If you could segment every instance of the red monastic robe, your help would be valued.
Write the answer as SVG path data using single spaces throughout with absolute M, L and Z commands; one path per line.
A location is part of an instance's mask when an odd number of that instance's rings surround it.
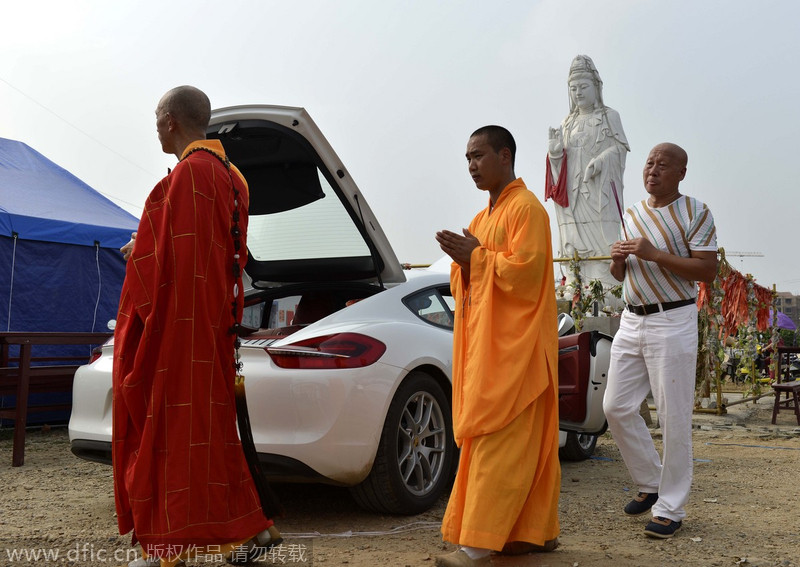
M 133 531 L 148 555 L 171 557 L 186 551 L 187 546 L 203 546 L 242 541 L 269 527 L 272 522 L 264 517 L 237 432 L 234 387 L 234 337 L 229 331 L 236 317 L 240 319 L 243 302 L 241 277 L 237 283 L 233 275 L 234 245 L 231 233 L 234 205 L 231 179 L 238 189 L 239 226 L 242 232 L 239 265 L 245 267 L 248 193 L 246 181 L 234 167 L 230 174 L 221 160 L 201 147 L 225 157 L 220 141 L 200 140 L 189 145 L 175 169 L 156 186 L 147 198 L 122 290 L 115 334 L 113 381 L 113 458 L 115 497 L 120 534 Z M 238 283 L 238 297 L 234 298 L 234 285 Z
M 471 253 L 469 279 L 464 279 L 460 266 L 452 264 L 451 287 L 456 303 L 453 363 L 453 415 L 455 439 L 461 449 L 459 469 L 441 529 L 445 540 L 464 545 L 500 550 L 508 541 L 523 541 L 539 545 L 559 535 L 557 509 L 560 486 L 560 466 L 558 459 L 557 359 L 558 355 L 557 323 L 549 217 L 539 201 L 519 178 L 505 187 L 493 208 L 487 207 L 470 223 L 469 230 L 482 244 Z

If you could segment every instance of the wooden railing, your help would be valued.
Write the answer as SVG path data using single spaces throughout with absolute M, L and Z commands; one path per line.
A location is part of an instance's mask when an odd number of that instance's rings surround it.
M 32 356 L 33 345 L 101 345 L 113 335 L 106 333 L 0 332 L 0 396 L 16 395 L 15 405 L 11 408 L 0 408 L 0 418 L 14 420 L 12 467 L 21 466 L 24 462 L 25 434 L 28 414 L 56 410 L 71 409 L 70 403 L 29 406 L 29 393 L 71 392 L 74 375 L 79 365 L 87 363 L 90 357 L 62 356 Z M 12 358 L 10 348 L 13 344 L 19 346 L 19 355 Z M 40 361 L 48 364 L 39 365 Z

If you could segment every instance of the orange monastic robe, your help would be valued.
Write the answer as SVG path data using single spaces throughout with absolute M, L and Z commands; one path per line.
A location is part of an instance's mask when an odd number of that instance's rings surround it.
M 243 308 L 241 278 L 238 297 L 234 298 L 234 244 L 231 234 L 235 196 L 230 184 L 232 178 L 238 190 L 239 226 L 242 232 L 239 265 L 245 265 L 248 194 L 247 183 L 235 167 L 230 174 L 218 156 L 226 156 L 221 143 L 205 139 L 189 145 L 174 170 L 153 189 L 146 202 L 122 290 L 115 337 L 113 379 L 113 460 L 115 496 L 119 530 L 122 534 L 133 531 L 148 556 L 175 557 L 191 548 L 242 541 L 272 525 L 262 512 L 237 432 L 234 387 L 234 337 L 228 332 Z M 214 151 L 195 151 L 199 146 Z
M 474 218 L 468 229 L 482 243 L 471 254 L 469 281 L 464 280 L 460 266 L 452 264 L 451 286 L 456 302 L 453 365 L 453 415 L 455 438 L 461 449 L 459 470 L 442 525 L 444 540 L 463 545 L 499 550 L 509 541 L 524 541 L 540 545 L 559 534 L 557 510 L 561 479 L 558 452 L 557 359 L 558 354 L 557 321 L 549 217 L 538 200 L 519 178 L 505 187 L 493 208 L 487 207 Z

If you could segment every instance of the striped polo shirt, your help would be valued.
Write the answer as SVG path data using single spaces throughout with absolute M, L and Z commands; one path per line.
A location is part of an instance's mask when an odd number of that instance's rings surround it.
M 629 239 L 645 237 L 657 248 L 682 257 L 690 257 L 690 251 L 717 251 L 716 233 L 713 216 L 705 204 L 691 197 L 682 195 L 667 206 L 656 208 L 650 207 L 645 199 L 627 209 L 623 223 Z M 651 261 L 645 261 L 631 254 L 628 258 L 623 286 L 623 296 L 626 303 L 638 305 L 679 301 L 696 297 L 696 282 L 685 279 Z

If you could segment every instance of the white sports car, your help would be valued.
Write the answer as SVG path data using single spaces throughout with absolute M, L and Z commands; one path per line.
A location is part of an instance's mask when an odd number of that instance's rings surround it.
M 403 270 L 374 216 L 338 158 L 303 108 L 251 106 L 214 110 L 207 137 L 221 139 L 231 159 L 247 177 L 251 194 L 247 276 L 249 281 L 243 325 L 251 331 L 242 341 L 241 353 L 254 440 L 267 475 L 277 480 L 323 482 L 350 487 L 355 499 L 366 508 L 385 513 L 416 514 L 428 508 L 448 489 L 458 461 L 450 414 L 453 306 L 446 269 Z M 601 406 L 610 339 L 597 333 L 581 333 L 562 338 L 560 398 L 562 417 L 561 457 L 580 459 L 591 455 L 597 435 L 606 428 Z M 88 460 L 110 463 L 112 343 L 108 343 L 75 376 L 69 433 L 73 454 Z

